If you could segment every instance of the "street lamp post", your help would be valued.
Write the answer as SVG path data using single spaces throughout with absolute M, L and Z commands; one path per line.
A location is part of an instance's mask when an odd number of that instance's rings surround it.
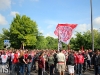
M 92 14 L 92 0 L 90 0 L 90 4 L 91 12 L 91 30 L 92 42 L 92 51 L 94 51 L 94 37 L 93 26 L 92 17 L 93 19 Z

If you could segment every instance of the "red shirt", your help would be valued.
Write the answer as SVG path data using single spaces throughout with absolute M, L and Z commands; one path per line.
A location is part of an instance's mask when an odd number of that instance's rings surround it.
M 84 62 L 84 58 L 82 54 L 79 54 L 78 57 L 77 61 L 78 59 L 77 63 L 79 64 L 83 64 Z
M 75 62 L 76 65 L 78 62 L 78 55 L 76 54 L 74 54 Z
M 28 55 L 29 54 L 24 54 L 24 58 L 27 59 Z
M 14 56 L 14 58 L 12 62 L 14 63 L 18 63 L 18 53 L 15 53 Z
M 44 60 L 44 58 L 40 56 L 38 59 L 38 67 L 40 68 L 44 68 L 44 63 L 45 65 Z

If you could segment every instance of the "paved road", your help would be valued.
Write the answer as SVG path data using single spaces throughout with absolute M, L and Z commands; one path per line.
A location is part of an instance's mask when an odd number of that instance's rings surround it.
M 10 74 L 0 73 L 0 75 L 8 75 Z
M 92 71 L 88 71 L 83 74 L 81 75 L 94 75 L 94 72 Z M 32 72 L 31 75 L 39 75 L 36 73 Z M 68 75 L 67 71 L 66 73 L 65 71 L 65 75 Z M 55 73 L 57 74 L 53 74 L 55 75 L 59 75 L 59 73 Z M 79 74 L 74 74 L 77 75 Z M 46 75 L 46 74 L 45 73 L 45 75 Z M 49 75 L 49 74 L 48 73 L 48 75 Z
M 81 75 L 94 75 L 94 72 L 92 71 L 88 71 L 83 74 Z M 37 73 L 33 72 L 31 72 L 31 75 L 39 75 Z M 0 75 L 9 75 L 11 74 L 0 73 Z M 65 71 L 65 75 L 68 75 L 67 71 L 66 73 Z M 55 74 L 53 75 L 60 75 L 57 73 Z M 79 74 L 74 74 L 77 75 Z M 45 73 L 45 75 L 46 75 L 46 74 Z M 49 74 L 48 73 L 48 75 L 49 75 Z

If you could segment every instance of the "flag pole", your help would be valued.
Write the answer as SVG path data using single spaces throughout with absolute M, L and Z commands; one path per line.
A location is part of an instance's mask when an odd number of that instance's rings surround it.
M 70 50 L 70 45 L 68 43 L 68 50 Z
M 60 39 L 60 34 L 59 27 L 59 23 L 58 26 L 58 52 L 61 48 L 62 50 L 62 43 Z
M 94 51 L 94 37 L 93 26 L 92 17 L 93 19 L 92 14 L 92 0 L 90 0 L 90 4 L 91 12 L 91 30 L 92 42 L 92 51 Z

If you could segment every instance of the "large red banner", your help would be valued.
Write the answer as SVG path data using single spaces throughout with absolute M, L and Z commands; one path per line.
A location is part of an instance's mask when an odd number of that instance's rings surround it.
M 77 24 L 58 24 L 55 31 L 54 30 L 54 34 L 58 36 L 58 39 L 66 44 L 68 44 L 71 38 L 73 30 L 76 28 Z

